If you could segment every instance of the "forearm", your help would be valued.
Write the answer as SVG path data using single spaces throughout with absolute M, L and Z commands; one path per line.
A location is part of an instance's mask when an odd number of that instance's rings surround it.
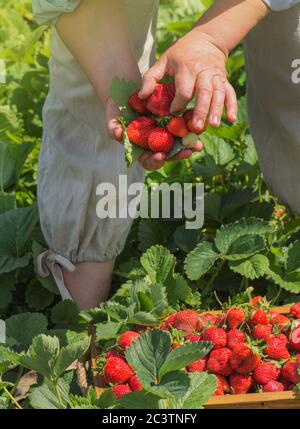
M 262 0 L 217 0 L 199 20 L 195 27 L 197 29 L 208 36 L 208 38 L 212 37 L 219 47 L 227 54 L 247 35 L 249 31 L 257 25 L 259 21 L 263 19 L 268 14 L 269 9 Z
M 83 0 L 74 12 L 61 15 L 56 25 L 58 33 L 72 54 L 81 66 L 95 90 L 102 103 L 105 103 L 109 95 L 109 90 L 112 78 L 116 75 L 123 78 L 136 80 L 140 81 L 140 75 L 137 64 L 132 51 L 127 26 L 119 0 Z

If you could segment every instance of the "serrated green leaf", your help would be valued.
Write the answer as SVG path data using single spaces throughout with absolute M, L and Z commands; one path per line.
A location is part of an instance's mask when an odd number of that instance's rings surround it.
M 139 89 L 139 85 L 134 81 L 130 81 L 116 77 L 112 80 L 112 81 L 110 89 L 110 95 L 114 102 L 120 107 L 126 107 L 129 99 L 132 94 Z
M 12 299 L 12 294 L 15 289 L 15 281 L 16 281 L 14 273 L 8 273 L 0 276 L 0 309 L 4 309 L 11 303 Z
M 125 128 L 123 128 L 123 137 L 125 153 L 125 159 L 127 166 L 127 167 L 131 167 L 134 163 L 138 161 L 139 158 L 143 152 L 142 148 L 130 142 Z
M 34 279 L 34 280 L 29 283 L 26 290 L 26 301 L 30 308 L 34 309 L 35 310 L 42 310 L 49 306 L 53 301 L 54 297 L 54 295 L 50 292 L 41 286 L 41 284 Z M 1 287 L 0 289 L 0 295 L 1 293 Z
M 187 302 L 191 295 L 191 290 L 188 285 L 187 281 L 179 274 L 175 273 L 173 277 L 168 280 L 166 287 L 168 299 L 170 306 L 176 306 L 180 301 L 183 302 Z
M 159 409 L 159 397 L 153 394 L 143 390 L 141 391 L 136 391 L 128 394 L 124 396 L 120 399 L 118 403 L 122 409 Z
M 176 258 L 165 248 L 161 246 L 157 245 L 158 246 L 153 246 L 144 253 L 141 258 L 141 263 L 143 267 L 149 276 L 152 283 L 159 283 L 163 284 L 167 279 L 169 275 L 173 272 L 176 262 Z
M 61 349 L 56 359 L 53 371 L 54 376 L 58 378 L 67 370 L 69 366 L 77 360 L 83 357 L 87 351 L 89 347 L 90 343 L 90 339 L 91 338 L 87 337 L 77 342 L 72 343 Z
M 122 329 L 123 323 L 121 322 L 115 322 L 109 321 L 107 322 L 99 323 L 95 325 L 96 329 L 96 339 L 100 341 L 113 339 L 117 337 L 120 333 L 121 327 Z
M 288 250 L 287 259 L 287 264 L 286 268 L 288 272 L 292 272 L 298 270 L 300 270 L 300 241 L 295 242 L 289 246 Z
M 205 403 L 209 400 L 214 393 L 216 389 L 217 385 L 217 380 L 214 375 L 210 375 L 205 372 L 200 373 L 189 373 L 190 385 L 188 390 L 185 395 L 180 398 L 176 400 L 171 400 L 170 408 L 175 409 L 201 409 Z
M 220 166 L 224 166 L 230 162 L 235 158 L 235 155 L 231 145 L 221 138 L 220 138 L 215 135 L 211 135 L 207 133 L 201 134 L 201 139 L 204 144 L 204 150 L 206 154 L 210 155 L 213 159 L 216 165 Z
M 147 326 L 152 326 L 158 323 L 159 319 L 154 315 L 150 313 L 141 311 L 139 311 L 128 318 L 127 323 L 129 324 L 133 324 Z
M 270 268 L 267 272 L 267 276 L 271 279 L 272 279 L 274 283 L 287 291 L 295 294 L 299 294 L 300 292 L 300 277 L 298 277 L 298 281 L 292 281 L 290 280 L 295 280 L 297 279 L 291 277 L 288 279 L 286 279 L 282 277 L 271 269 Z
M 185 271 L 187 275 L 190 280 L 197 280 L 209 270 L 217 260 L 219 256 L 215 251 L 212 244 L 208 242 L 200 242 L 197 246 L 193 251 L 188 254 L 185 263 Z
M 268 258 L 263 255 L 257 254 L 244 261 L 234 261 L 230 262 L 229 267 L 230 265 L 231 270 L 251 280 L 259 278 L 263 276 L 267 273 L 269 267 L 269 263 Z
M 250 235 L 246 234 L 241 236 L 240 236 L 230 243 L 230 245 L 227 250 L 227 254 L 223 255 L 225 259 L 231 260 L 235 260 L 244 259 L 257 253 L 265 249 L 265 243 L 264 238 L 258 235 Z
M 69 300 L 64 300 L 55 305 L 51 312 L 51 318 L 52 322 L 57 326 L 55 327 L 64 328 L 74 328 L 78 327 L 79 321 L 79 312 L 76 305 L 73 301 Z
M 23 313 L 14 315 L 6 319 L 6 335 L 8 339 L 16 344 L 25 348 L 30 345 L 34 337 L 38 335 L 46 332 L 48 323 L 46 317 L 39 313 L 30 313 L 26 312 L 28 313 Z
M 190 384 L 189 382 L 189 378 L 187 374 L 181 371 L 171 371 L 173 372 L 168 372 L 164 374 L 160 380 L 159 384 L 145 387 L 148 390 L 156 394 L 162 398 L 177 398 L 185 395 L 188 389 Z
M 201 341 L 197 343 L 188 343 L 171 351 L 168 355 L 165 361 L 160 370 L 160 377 L 168 372 L 175 371 L 183 368 L 201 358 L 205 356 L 212 350 L 213 344 L 208 342 Z
M 32 389 L 29 395 L 29 401 L 32 408 L 37 409 L 57 409 L 61 408 L 60 404 L 55 394 L 50 390 L 48 386 L 44 385 L 40 386 Z
M 15 194 L 9 194 L 1 192 L 0 193 L 0 214 L 2 214 L 7 211 L 16 209 L 16 198 Z

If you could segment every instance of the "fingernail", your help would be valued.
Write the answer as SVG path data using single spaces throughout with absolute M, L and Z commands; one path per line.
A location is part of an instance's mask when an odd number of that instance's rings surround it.
M 199 120 L 198 122 L 197 120 L 196 127 L 202 130 L 204 127 L 204 121 L 203 120 Z
M 238 121 L 237 120 L 237 117 L 235 113 L 231 113 L 230 116 L 231 120 L 234 122 Z
M 220 122 L 219 117 L 216 115 L 212 117 L 211 120 L 211 124 L 214 126 L 218 126 Z

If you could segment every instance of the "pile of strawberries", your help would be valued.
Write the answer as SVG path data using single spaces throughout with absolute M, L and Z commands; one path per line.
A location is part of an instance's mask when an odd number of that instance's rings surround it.
M 130 142 L 146 150 L 149 150 L 155 153 L 158 152 L 168 153 L 172 151 L 175 143 L 175 138 L 180 138 L 183 146 L 190 149 L 194 149 L 199 144 L 197 134 L 203 131 L 195 128 L 192 121 L 193 113 L 192 108 L 181 114 L 171 115 L 170 108 L 175 96 L 175 87 L 174 83 L 157 84 L 153 93 L 148 99 L 144 100 L 140 99 L 137 91 L 129 98 L 128 103 L 132 110 L 140 115 L 137 119 L 133 120 L 128 126 L 126 132 Z
M 209 355 L 187 366 L 185 370 L 189 372 L 201 372 L 206 371 L 216 375 L 218 383 L 215 395 L 234 394 L 242 394 L 254 392 L 277 392 L 294 389 L 300 382 L 300 302 L 292 306 L 288 315 L 283 315 L 270 308 L 264 297 L 254 297 L 251 303 L 225 309 L 219 316 L 208 312 L 200 314 L 193 310 L 184 310 L 171 315 L 160 325 L 161 329 L 169 331 L 173 340 L 172 349 L 180 347 L 187 342 L 209 341 L 214 345 Z M 105 354 L 106 362 L 103 369 L 103 378 L 106 385 L 111 385 L 117 399 L 130 392 L 143 389 L 136 375 L 126 361 L 124 355 L 124 350 L 140 337 L 140 332 L 148 328 L 141 327 L 139 331 L 126 331 L 119 338 L 116 347 Z

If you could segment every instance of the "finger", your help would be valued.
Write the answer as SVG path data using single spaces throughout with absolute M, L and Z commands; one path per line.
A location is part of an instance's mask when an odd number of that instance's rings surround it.
M 231 84 L 227 81 L 225 87 L 225 103 L 227 120 L 231 122 L 236 122 L 237 120 L 238 105 L 236 93 L 234 89 Z
M 226 82 L 223 77 L 216 75 L 213 78 L 213 93 L 211 102 L 209 118 L 208 123 L 213 127 L 217 127 L 220 125 L 225 101 L 225 84 Z
M 196 100 L 194 111 L 193 120 L 193 124 L 196 130 L 200 133 L 205 128 L 206 118 L 208 114 L 210 106 L 213 93 L 212 80 L 212 75 L 209 73 L 202 73 L 198 75 L 196 85 L 195 102 Z
M 108 122 L 108 133 L 111 139 L 120 142 L 122 142 L 123 138 L 123 130 L 121 126 L 118 122 L 116 118 L 112 119 Z
M 158 82 L 162 80 L 166 73 L 167 59 L 168 58 L 162 56 L 160 60 L 155 63 L 145 74 L 143 78 L 142 87 L 139 93 L 139 97 L 142 99 L 145 99 L 149 97 L 153 92 Z
M 195 79 L 192 75 L 187 69 L 180 70 L 175 76 L 175 80 L 176 92 L 175 97 L 170 107 L 170 113 L 174 113 L 184 109 L 191 100 L 193 96 L 195 85 Z
M 151 171 L 155 171 L 158 170 L 163 167 L 164 164 L 166 159 L 166 154 L 162 153 L 157 153 L 153 154 L 152 152 L 146 151 L 139 157 L 139 162 L 145 170 Z
M 202 142 L 200 141 L 198 141 L 193 149 L 194 152 L 201 152 L 203 150 L 204 146 Z
M 192 150 L 188 149 L 183 149 L 183 150 L 178 153 L 178 154 L 171 158 L 166 161 L 170 162 L 175 162 L 190 158 L 191 157 L 193 153 Z

